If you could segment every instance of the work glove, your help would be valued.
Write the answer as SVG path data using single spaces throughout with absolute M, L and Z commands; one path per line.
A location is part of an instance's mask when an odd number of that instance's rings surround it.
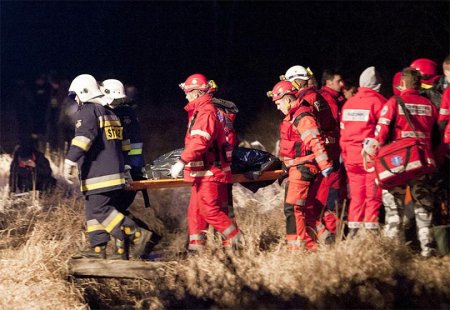
M 73 181 L 75 178 L 74 172 L 75 172 L 76 163 L 73 162 L 67 159 L 65 159 L 64 164 L 64 169 L 63 174 L 64 178 L 68 183 L 72 185 L 74 183 Z
M 173 178 L 178 178 L 180 174 L 183 170 L 185 165 L 182 161 L 178 160 L 171 168 L 170 170 L 170 174 L 172 177 Z
M 124 174 L 125 182 L 128 183 L 131 181 L 133 181 L 133 179 L 131 175 L 131 166 L 127 165 L 125 165 L 124 168 Z
M 380 146 L 380 144 L 376 139 L 372 138 L 366 138 L 363 142 L 363 147 L 362 154 L 364 154 L 364 152 L 369 155 L 373 157 L 375 157 Z
M 333 167 L 332 166 L 327 168 L 326 168 L 321 171 L 321 172 L 324 177 L 328 177 L 331 173 L 333 171 Z

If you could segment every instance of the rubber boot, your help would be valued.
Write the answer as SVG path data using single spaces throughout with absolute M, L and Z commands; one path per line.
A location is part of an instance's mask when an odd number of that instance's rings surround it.
M 115 245 L 113 254 L 109 256 L 108 255 L 108 259 L 113 260 L 128 260 L 128 256 L 129 248 L 127 240 L 121 240 L 116 238 L 114 241 L 115 241 Z
M 106 244 L 101 244 L 103 245 L 99 245 L 89 248 L 90 249 L 80 251 L 80 252 L 72 257 L 74 259 L 90 258 L 97 259 L 106 259 Z

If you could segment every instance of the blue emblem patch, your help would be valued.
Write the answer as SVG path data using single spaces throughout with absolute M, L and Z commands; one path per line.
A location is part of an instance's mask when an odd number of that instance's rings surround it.
M 391 159 L 391 161 L 392 165 L 397 166 L 402 165 L 403 163 L 403 158 L 400 156 L 393 156 Z

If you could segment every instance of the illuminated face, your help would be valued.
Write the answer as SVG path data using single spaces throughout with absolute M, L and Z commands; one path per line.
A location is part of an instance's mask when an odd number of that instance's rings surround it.
M 188 101 L 189 102 L 190 102 L 196 99 L 197 98 L 196 93 L 195 91 L 191 91 L 186 93 L 186 98 Z
M 334 75 L 334 76 L 333 80 L 328 80 L 327 82 L 327 86 L 332 89 L 338 92 L 340 92 L 342 89 L 344 85 L 343 79 L 342 79 L 341 75 Z
M 450 82 L 450 63 L 444 63 L 443 66 L 443 72 L 445 76 L 445 79 L 448 81 L 446 82 Z
M 275 101 L 275 103 L 277 106 L 277 110 L 281 111 L 284 115 L 286 115 L 288 114 L 291 107 L 291 105 L 288 97 L 286 96 L 284 96 L 284 97 L 280 99 Z

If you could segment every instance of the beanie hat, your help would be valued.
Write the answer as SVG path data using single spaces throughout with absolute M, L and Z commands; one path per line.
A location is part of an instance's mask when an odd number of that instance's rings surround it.
M 359 79 L 360 87 L 365 87 L 370 88 L 378 92 L 380 91 L 381 85 L 381 80 L 378 73 L 375 68 L 376 67 L 372 66 L 365 69 L 360 76 L 360 81 Z

